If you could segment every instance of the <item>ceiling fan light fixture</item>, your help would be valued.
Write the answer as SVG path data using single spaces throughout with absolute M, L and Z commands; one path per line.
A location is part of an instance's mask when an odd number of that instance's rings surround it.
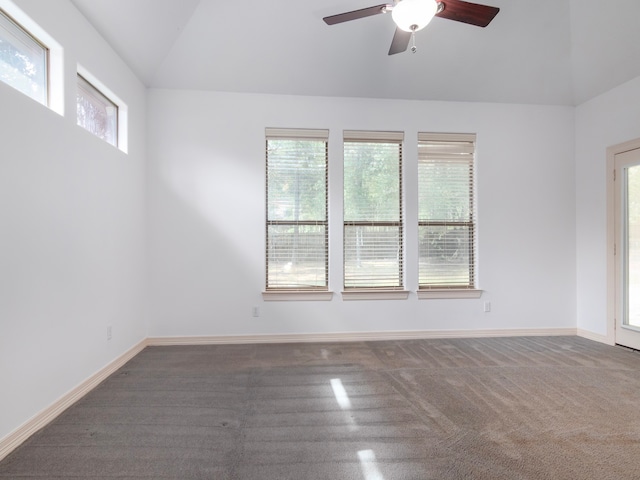
M 414 32 L 422 29 L 428 25 L 428 24 L 436 14 L 438 10 L 438 5 L 436 0 L 401 0 L 392 8 L 392 19 L 401 30 L 409 32 Z

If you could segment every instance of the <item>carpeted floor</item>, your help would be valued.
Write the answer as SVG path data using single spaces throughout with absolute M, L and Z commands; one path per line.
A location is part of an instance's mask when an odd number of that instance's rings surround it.
M 525 338 L 426 340 L 359 343 L 150 347 L 0 463 L 0 478 L 95 479 L 126 479 L 297 480 L 312 479 L 365 480 L 486 479 L 615 480 L 640 478 L 640 354 L 620 347 L 610 347 L 576 337 L 535 337 Z

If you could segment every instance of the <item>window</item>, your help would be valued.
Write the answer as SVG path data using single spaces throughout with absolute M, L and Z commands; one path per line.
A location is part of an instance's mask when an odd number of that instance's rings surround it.
M 2 11 L 0 9 L 0 80 L 44 105 L 48 105 L 48 49 Z
M 475 134 L 441 134 L 419 133 L 418 137 L 419 239 L 419 290 L 440 289 L 475 289 L 475 241 L 474 166 Z
M 118 106 L 108 98 L 98 89 L 79 74 L 77 77 L 78 82 L 77 89 L 77 124 L 98 137 L 115 146 L 118 146 Z
M 344 131 L 344 282 L 345 294 L 350 290 L 403 290 L 403 231 L 402 178 L 402 132 L 376 132 Z
M 328 195 L 327 191 L 328 175 L 328 130 L 274 129 L 269 127 L 266 131 L 266 206 L 266 292 L 282 291 L 291 292 L 328 291 Z

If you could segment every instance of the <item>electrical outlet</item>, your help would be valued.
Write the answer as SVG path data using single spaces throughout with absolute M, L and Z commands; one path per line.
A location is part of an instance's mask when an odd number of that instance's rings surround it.
M 252 309 L 252 316 L 255 317 L 259 317 L 260 315 L 260 311 L 259 307 L 255 306 Z
M 491 312 L 491 302 L 484 302 L 484 312 L 486 313 Z
M 107 326 L 107 340 L 111 340 L 112 338 L 112 326 L 108 325 L 110 326 Z

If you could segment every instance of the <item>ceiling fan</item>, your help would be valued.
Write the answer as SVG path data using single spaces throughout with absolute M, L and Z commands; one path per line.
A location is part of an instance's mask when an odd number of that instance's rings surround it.
M 499 8 L 467 2 L 460 0 L 394 0 L 394 4 L 383 4 L 334 15 L 322 18 L 326 24 L 332 25 L 375 15 L 391 12 L 393 20 L 396 24 L 396 29 L 388 55 L 393 55 L 407 50 L 410 40 L 414 40 L 410 51 L 415 53 L 417 49 L 415 45 L 415 32 L 421 30 L 431 21 L 434 16 L 482 27 L 486 27 L 499 12 Z

